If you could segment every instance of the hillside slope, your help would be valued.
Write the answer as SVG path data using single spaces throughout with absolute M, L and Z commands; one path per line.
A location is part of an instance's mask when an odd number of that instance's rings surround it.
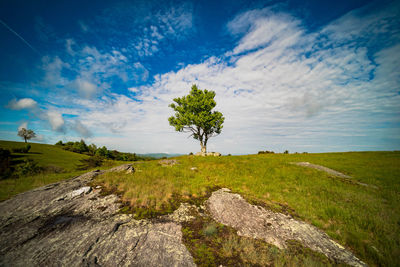
M 35 143 L 29 143 L 31 146 L 29 153 L 12 153 L 12 161 L 11 163 L 14 168 L 24 163 L 24 160 L 31 159 L 45 170 L 33 175 L 27 175 L 17 178 L 9 178 L 0 180 L 0 202 L 17 194 L 48 184 L 71 178 L 86 172 L 83 170 L 77 170 L 78 165 L 81 163 L 80 160 L 88 158 L 89 156 L 64 150 L 59 146 Z M 14 148 L 21 148 L 25 146 L 25 142 L 0 141 L 0 148 L 12 150 Z M 102 168 L 106 168 L 122 163 L 118 161 L 106 161 Z
M 56 166 L 62 168 L 67 171 L 75 171 L 77 165 L 81 159 L 88 158 L 88 156 L 64 150 L 61 147 L 53 145 L 34 143 L 28 143 L 32 146 L 28 154 L 20 153 L 13 153 L 16 157 L 13 159 L 20 161 L 26 158 L 28 158 L 38 162 L 39 165 L 43 167 L 50 166 Z M 14 148 L 20 148 L 25 146 L 25 142 L 0 141 L 0 148 L 12 150 Z

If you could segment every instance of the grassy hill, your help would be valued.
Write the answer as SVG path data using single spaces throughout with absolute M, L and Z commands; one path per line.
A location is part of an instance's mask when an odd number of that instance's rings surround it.
M 241 194 L 251 202 L 260 204 L 274 210 L 290 214 L 322 229 L 330 236 L 352 250 L 358 256 L 369 264 L 376 265 L 392 266 L 397 264 L 400 252 L 400 152 L 350 152 L 344 153 L 301 154 L 271 154 L 240 156 L 206 157 L 183 156 L 176 158 L 180 163 L 167 167 L 160 166 L 157 161 L 140 163 L 135 166 L 138 171 L 133 174 L 109 173 L 96 178 L 95 183 L 105 186 L 111 192 L 119 192 L 127 204 L 126 211 L 135 213 L 137 217 L 147 217 L 172 211 L 180 201 L 197 203 L 206 198 L 213 187 L 226 187 Z M 294 165 L 289 163 L 301 161 L 323 165 L 351 176 L 353 178 L 338 178 L 321 171 Z M 359 183 L 371 185 L 365 187 Z
M 12 153 L 12 165 L 15 167 L 23 163 L 25 159 L 31 159 L 39 164 L 37 165 L 45 169 L 45 171 L 34 175 L 29 175 L 16 178 L 11 178 L 0 180 L 0 202 L 22 192 L 51 183 L 70 178 L 71 178 L 87 171 L 77 170 L 77 166 L 80 164 L 80 160 L 88 158 L 90 156 L 67 151 L 58 146 L 35 143 L 29 143 L 31 146 L 29 153 Z M 22 142 L 0 141 L 0 148 L 12 150 L 14 148 L 22 148 L 26 144 Z M 119 162 L 107 162 L 107 166 L 122 164 Z
M 79 164 L 79 160 L 89 157 L 86 155 L 84 155 L 67 151 L 58 146 L 44 144 L 34 143 L 28 143 L 32 146 L 28 154 L 20 153 L 13 153 L 13 155 L 18 156 L 14 159 L 22 160 L 25 158 L 29 158 L 39 163 L 42 167 L 49 166 L 57 166 L 66 170 L 67 171 L 72 171 L 76 170 L 76 165 Z M 16 148 L 24 147 L 25 143 L 21 142 L 5 141 L 0 141 L 0 147 L 11 150 L 11 149 Z

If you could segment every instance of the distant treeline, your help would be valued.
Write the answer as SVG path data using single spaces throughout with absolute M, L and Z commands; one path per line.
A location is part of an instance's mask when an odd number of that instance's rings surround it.
M 73 142 L 68 142 L 64 143 L 60 140 L 54 145 L 61 146 L 65 150 L 77 153 L 84 154 L 91 156 L 96 156 L 101 157 L 107 159 L 123 161 L 151 160 L 155 158 L 149 157 L 145 157 L 136 155 L 136 153 L 130 153 L 120 152 L 116 150 L 108 150 L 105 146 L 101 147 L 98 147 L 94 144 L 87 145 L 84 140 Z
M 259 151 L 258 154 L 274 154 L 275 152 L 274 151 L 270 151 L 266 150 L 267 151 Z

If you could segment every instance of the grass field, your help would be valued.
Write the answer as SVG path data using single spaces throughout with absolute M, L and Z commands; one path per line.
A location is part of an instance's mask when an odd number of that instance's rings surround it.
M 70 178 L 81 174 L 88 171 L 78 171 L 77 167 L 82 159 L 88 158 L 89 156 L 67 151 L 57 146 L 44 144 L 33 143 L 29 143 L 31 146 L 29 153 L 12 153 L 14 165 L 18 165 L 22 161 L 27 158 L 31 159 L 38 163 L 39 166 L 43 167 L 54 168 L 62 171 L 58 173 L 44 172 L 35 175 L 16 178 L 11 178 L 0 180 L 0 202 L 22 192 L 51 183 Z M 21 142 L 4 141 L 0 141 L 0 148 L 8 149 L 25 147 L 25 143 Z M 121 162 L 109 162 L 105 167 L 113 165 L 121 164 Z
M 192 201 L 204 199 L 212 187 L 226 187 L 241 194 L 253 203 L 262 203 L 272 209 L 289 213 L 322 229 L 333 238 L 351 250 L 359 257 L 370 265 L 381 265 L 390 266 L 397 265 L 400 257 L 400 152 L 351 152 L 349 153 L 300 154 L 271 154 L 242 156 L 204 157 L 185 156 L 176 158 L 180 164 L 168 167 L 160 166 L 157 161 L 143 162 L 135 165 L 136 170 L 135 174 L 110 173 L 97 177 L 95 183 L 103 185 L 111 192 L 119 192 L 122 196 L 123 200 L 130 204 L 130 210 L 140 216 L 153 215 L 171 211 L 176 205 L 177 201 Z M 320 171 L 290 164 L 297 161 L 306 161 L 328 167 L 352 176 L 352 179 L 337 178 Z M 361 186 L 354 181 L 376 186 L 378 188 Z

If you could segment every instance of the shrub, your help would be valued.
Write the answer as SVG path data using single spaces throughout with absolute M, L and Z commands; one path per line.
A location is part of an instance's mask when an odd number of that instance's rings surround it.
M 217 226 L 214 224 L 211 224 L 207 225 L 207 226 L 203 228 L 203 234 L 207 236 L 211 236 L 216 234 L 218 231 Z
M 286 150 L 285 149 L 284 154 L 289 154 L 289 152 L 290 151 Z
M 54 145 L 63 146 L 64 145 L 62 141 L 61 140 L 59 141 Z
M 193 152 L 190 152 L 189 155 L 193 155 Z
M 266 150 L 267 151 L 259 151 L 258 154 L 274 154 L 274 151 L 270 151 Z
M 10 166 L 11 160 L 11 154 L 9 150 L 0 148 L 0 179 L 6 178 L 12 175 L 12 170 Z
M 31 146 L 32 145 L 28 144 L 26 145 L 24 146 L 26 147 L 18 148 L 12 148 L 12 152 L 17 153 L 28 153 L 31 147 Z
M 39 166 L 38 166 L 37 162 L 36 162 L 31 159 L 25 159 L 23 163 L 18 165 L 15 170 L 14 174 L 19 177 L 25 175 L 32 175 L 40 172 L 43 169 Z

